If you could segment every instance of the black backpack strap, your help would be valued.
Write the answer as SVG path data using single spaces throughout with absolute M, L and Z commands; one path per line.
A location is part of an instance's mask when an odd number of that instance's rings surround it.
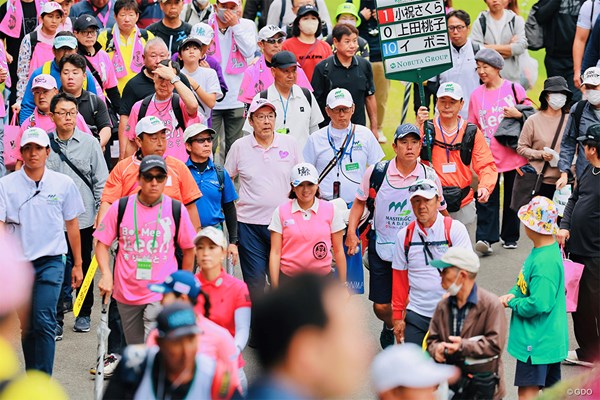
M 64 162 L 65 162 L 86 185 L 90 190 L 95 201 L 96 201 L 96 196 L 94 195 L 94 191 L 92 182 L 72 163 L 60 149 L 58 144 L 54 138 L 54 134 L 50 134 L 49 137 L 50 141 L 50 145 L 52 149 L 60 158 Z
M 435 129 L 434 125 L 433 120 L 426 120 L 424 123 L 424 133 L 428 132 L 432 132 L 432 141 L 429 145 L 429 149 L 427 143 L 423 139 L 423 145 L 421 149 L 420 157 L 422 161 L 431 161 L 430 158 L 431 151 L 430 150 L 434 143 L 435 137 Z M 423 137 L 425 140 L 425 135 Z
M 579 137 L 580 124 L 584 108 L 588 102 L 587 100 L 582 100 L 578 102 L 577 103 L 575 109 L 571 117 L 572 118 L 575 125 L 575 137 Z
M 468 166 L 471 164 L 474 145 L 476 135 L 477 131 L 477 126 L 471 123 L 467 123 L 466 129 L 462 139 L 460 150 L 460 154 L 461 160 L 464 165 Z
M 282 28 L 283 20 L 283 18 L 285 14 L 286 8 L 286 0 L 282 0 L 281 3 L 281 8 L 280 12 L 278 28 Z
M 139 110 L 138 117 L 138 121 L 145 117 L 148 107 L 152 98 L 152 95 L 150 95 L 143 99 L 143 100 Z
M 33 56 L 34 51 L 37 44 L 39 42 L 38 37 L 37 31 L 34 30 L 31 34 L 30 36 L 31 56 Z
M 304 87 L 301 87 L 302 91 L 308 102 L 310 107 L 312 107 L 312 96 L 310 90 Z
M 123 197 L 119 199 L 119 201 L 117 219 L 117 234 L 116 238 L 118 241 L 120 234 L 120 226 L 124 216 L 125 210 L 127 206 L 129 198 L 130 197 Z
M 374 209 L 375 197 L 382 184 L 386 174 L 389 166 L 390 160 L 386 160 L 382 161 L 379 161 L 375 166 L 370 177 L 369 182 L 369 190 L 368 197 L 366 203 L 368 210 L 372 213 Z
M 481 46 L 477 43 L 472 42 L 472 47 L 474 55 L 476 55 L 479 51 L 481 48 Z
M 149 36 L 148 33 L 147 29 L 144 29 L 140 28 L 140 35 L 143 40 L 148 41 Z
M 174 199 L 172 199 L 172 214 L 175 224 L 175 231 L 174 242 L 177 248 L 177 243 L 179 234 L 179 230 L 181 217 L 181 209 L 182 203 Z M 178 265 L 178 269 L 181 269 L 181 266 L 179 262 Z
M 183 111 L 180 105 L 180 97 L 177 93 L 173 93 L 172 100 L 172 108 L 175 116 L 178 123 L 178 127 L 182 129 L 182 131 L 186 129 L 184 115 L 183 116 Z
M 110 30 L 107 30 L 106 47 L 105 51 L 108 53 L 116 51 L 115 50 L 115 48 L 113 40 L 114 39 L 112 29 L 108 29 Z
M 224 174 L 224 168 L 223 166 L 219 164 L 215 164 L 214 166 L 217 176 L 219 184 L 219 192 L 222 192 L 224 189 L 224 183 L 225 179 Z
M 486 18 L 484 14 L 481 14 L 479 18 L 480 26 L 481 26 L 483 39 L 485 39 L 485 37 L 487 29 L 487 23 Z

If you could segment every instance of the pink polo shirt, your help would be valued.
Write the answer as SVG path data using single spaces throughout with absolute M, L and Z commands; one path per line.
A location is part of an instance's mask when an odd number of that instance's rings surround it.
M 228 274 L 223 269 L 220 274 L 214 281 L 209 281 L 204 278 L 201 273 L 195 274 L 201 283 L 202 291 L 206 293 L 210 301 L 210 308 L 209 319 L 213 322 L 226 329 L 232 337 L 235 337 L 235 311 L 240 308 L 251 307 L 251 303 L 248 288 L 246 283 Z M 203 301 L 199 301 L 195 308 L 196 314 L 201 314 L 204 310 L 204 305 Z M 240 352 L 238 360 L 240 368 L 244 366 L 242 354 Z
M 271 70 L 266 64 L 264 57 L 262 54 L 258 61 L 245 70 L 238 97 L 238 100 L 249 105 L 256 94 L 266 89 L 273 84 L 274 80 Z M 297 68 L 297 79 L 296 84 L 300 86 L 309 89 L 312 93 L 313 89 L 306 75 L 299 65 Z
M 481 85 L 473 91 L 470 98 L 468 114 L 468 121 L 477 125 L 484 135 L 490 147 L 498 172 L 510 171 L 515 169 L 528 163 L 527 159 L 517 154 L 516 150 L 501 144 L 493 137 L 500 123 L 504 117 L 504 107 L 511 107 L 517 105 L 512 88 L 513 83 L 504 79 L 500 88 L 493 90 L 486 89 L 485 85 Z M 522 104 L 531 105 L 530 101 L 526 99 L 527 95 L 523 87 L 519 83 L 514 83 L 514 88 L 519 100 L 524 100 Z
M 239 199 L 237 203 L 237 213 L 238 221 L 246 224 L 269 225 L 274 209 L 287 199 L 290 189 L 290 174 L 293 166 L 303 161 L 302 150 L 295 138 L 288 135 L 275 134 L 272 144 L 267 148 L 260 147 L 253 134 L 242 137 L 234 142 L 229 151 L 225 164 L 225 168 L 232 178 L 239 175 Z
M 390 185 L 397 188 L 407 187 L 414 183 L 416 180 L 424 178 L 424 166 L 418 162 L 414 170 L 406 176 L 402 175 L 399 171 L 396 166 L 395 158 L 390 161 L 386 174 L 386 178 Z M 360 185 L 357 190 L 356 197 L 358 200 L 365 201 L 368 199 L 370 184 L 370 179 L 375 166 L 376 165 L 371 165 L 366 170 Z M 438 187 L 438 193 L 440 193 L 441 205 L 438 210 L 445 210 L 447 207 L 443 200 L 442 189 L 442 184 L 436 174 L 434 180 Z
M 145 116 L 155 116 L 165 123 L 167 130 L 167 147 L 164 156 L 172 156 L 183 162 L 187 161 L 189 157 L 186 151 L 183 133 L 186 127 L 194 123 L 204 123 L 204 117 L 198 113 L 194 116 L 189 116 L 184 103 L 182 99 L 179 101 L 183 116 L 185 127 L 179 127 L 174 113 L 172 109 L 172 98 L 162 101 L 156 101 L 154 94 L 147 108 Z M 143 99 L 133 105 L 126 128 L 126 134 L 130 141 L 134 141 L 136 136 L 135 127 L 138 121 L 138 117 Z
M 114 289 L 113 296 L 119 302 L 130 305 L 141 305 L 159 301 L 163 296 L 159 293 L 151 292 L 148 288 L 149 284 L 161 284 L 167 276 L 176 271 L 178 267 L 175 256 L 174 245 L 175 223 L 172 216 L 172 199 L 164 194 L 161 204 L 150 207 L 144 206 L 137 199 L 137 193 L 130 196 L 120 227 L 117 228 L 118 200 L 113 203 L 99 226 L 94 233 L 94 237 L 109 247 L 116 238 L 117 230 L 120 229 L 119 242 L 119 248 L 116 258 L 114 272 Z M 193 240 L 195 236 L 195 231 L 186 208 L 182 206 L 179 230 L 179 236 L 176 241 L 183 250 L 194 248 Z M 138 264 L 140 260 L 151 260 L 151 275 L 148 280 L 138 275 Z M 134 203 L 137 210 L 134 214 Z M 136 219 L 137 221 L 137 236 L 136 233 Z

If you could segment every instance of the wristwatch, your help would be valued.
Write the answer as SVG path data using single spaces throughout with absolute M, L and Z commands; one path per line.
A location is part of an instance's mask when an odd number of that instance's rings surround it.
M 175 84 L 176 82 L 180 82 L 181 80 L 182 79 L 178 76 L 174 76 L 176 77 L 173 77 L 170 81 L 171 84 Z

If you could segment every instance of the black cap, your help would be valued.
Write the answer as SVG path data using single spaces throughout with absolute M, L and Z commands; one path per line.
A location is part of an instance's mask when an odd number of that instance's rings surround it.
M 309 13 L 313 13 L 314 14 L 318 17 L 320 18 L 319 13 L 316 7 L 312 5 L 308 4 L 300 7 L 297 13 L 296 18 L 299 18 Z
M 584 136 L 577 137 L 577 140 L 583 142 L 587 140 L 593 140 L 597 142 L 600 142 L 600 124 L 594 124 L 589 127 L 586 132 Z
M 198 334 L 200 331 L 197 325 L 196 318 L 193 307 L 189 304 L 179 301 L 175 301 L 175 302 L 164 307 L 157 317 L 156 319 L 157 325 L 158 337 L 170 340 L 171 339 L 176 339 L 185 336 Z
M 296 57 L 292 52 L 283 50 L 277 53 L 272 57 L 271 63 L 271 67 L 278 68 L 286 68 L 292 66 L 297 66 L 297 61 Z
M 100 25 L 95 17 L 91 15 L 87 14 L 83 14 L 76 19 L 73 25 L 73 30 L 79 32 L 87 29 L 92 27 L 98 29 L 100 28 Z
M 167 165 L 163 157 L 156 155 L 150 155 L 144 157 L 141 161 L 139 169 L 140 173 L 146 172 L 154 168 L 158 168 L 162 170 L 167 174 Z

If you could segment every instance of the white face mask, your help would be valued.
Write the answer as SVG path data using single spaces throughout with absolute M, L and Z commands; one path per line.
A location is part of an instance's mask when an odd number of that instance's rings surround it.
M 559 93 L 549 93 L 548 96 L 548 104 L 551 108 L 555 110 L 559 110 L 563 108 L 566 103 L 567 97 L 565 94 Z
M 455 280 L 450 286 L 447 290 L 447 293 L 451 296 L 456 296 L 461 289 L 463 284 L 457 285 L 458 278 L 459 280 L 459 276 L 458 274 Z
M 596 106 L 600 104 L 600 90 L 596 90 L 591 89 L 587 90 L 586 90 L 585 94 L 589 103 L 595 106 Z
M 198 5 L 201 7 L 205 7 L 209 2 L 209 0 L 197 0 Z
M 319 26 L 319 21 L 316 19 L 303 19 L 299 21 L 299 27 L 300 31 L 306 35 L 315 35 Z

